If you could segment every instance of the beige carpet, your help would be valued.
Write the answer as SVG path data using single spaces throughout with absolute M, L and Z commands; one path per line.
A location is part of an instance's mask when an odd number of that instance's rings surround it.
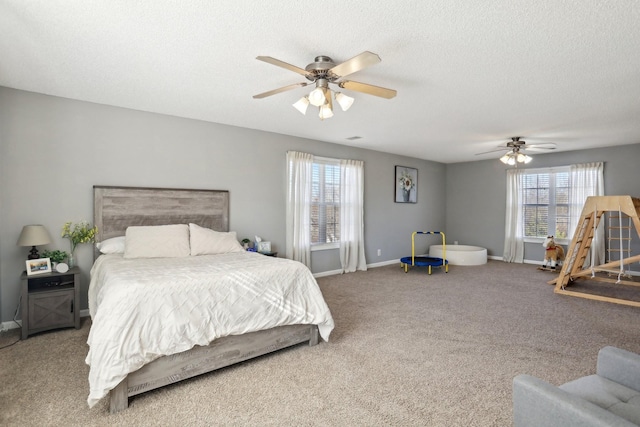
M 493 262 L 481 267 L 451 267 L 448 274 L 436 269 L 430 277 L 425 269 L 415 268 L 405 274 L 399 266 L 389 266 L 358 273 L 317 279 L 338 325 L 328 342 L 311 348 L 303 345 L 133 398 L 129 409 L 113 416 L 108 413 L 106 399 L 90 410 L 86 405 L 88 368 L 84 363 L 90 321 L 84 318 L 82 330 L 63 330 L 40 334 L 0 351 L 0 425 L 16 426 L 75 425 L 81 426 L 144 425 L 180 426 L 221 425 L 371 426 L 375 425 L 414 426 L 511 426 L 511 380 L 517 373 L 528 373 L 557 384 L 594 372 L 597 352 L 604 345 L 614 345 L 640 353 L 640 309 L 554 294 L 547 282 L 554 274 L 535 270 L 535 266 Z M 0 347 L 19 336 L 17 329 L 0 335 Z

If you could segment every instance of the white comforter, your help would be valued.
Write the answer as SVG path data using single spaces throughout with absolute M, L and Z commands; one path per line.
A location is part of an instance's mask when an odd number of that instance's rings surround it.
M 88 343 L 90 348 L 85 362 L 90 366 L 88 403 L 91 408 L 127 375 L 160 356 L 186 351 L 196 345 L 206 345 L 217 338 L 292 324 L 318 324 L 321 337 L 327 341 L 334 326 L 333 319 L 316 282 L 308 268 L 298 262 L 246 252 L 217 255 L 193 256 L 182 258 L 125 259 L 120 255 L 102 255 L 96 261 L 91 271 L 91 281 L 89 291 L 89 306 L 92 322 Z

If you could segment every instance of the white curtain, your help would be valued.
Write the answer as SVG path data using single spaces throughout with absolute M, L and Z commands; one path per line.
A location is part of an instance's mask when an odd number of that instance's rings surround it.
M 300 262 L 309 267 L 311 266 L 310 247 L 310 213 L 312 174 L 313 155 L 306 153 L 291 151 L 287 153 L 287 189 L 286 212 L 286 257 Z
M 523 263 L 524 259 L 524 240 L 522 188 L 522 171 L 517 169 L 508 169 L 507 174 L 506 215 L 505 220 L 505 238 L 503 258 L 504 262 L 512 262 Z
M 571 165 L 570 170 L 570 180 L 571 184 L 570 197 L 570 231 L 575 232 L 579 222 L 584 204 L 588 196 L 600 196 L 604 195 L 603 162 L 591 163 Z M 585 265 L 591 265 L 591 261 L 595 265 L 603 264 L 605 260 L 604 218 L 602 218 L 593 239 L 589 255 L 585 261 Z
M 359 270 L 367 270 L 364 247 L 364 162 L 355 160 L 340 160 L 340 180 L 341 184 L 340 199 L 340 259 L 343 273 Z

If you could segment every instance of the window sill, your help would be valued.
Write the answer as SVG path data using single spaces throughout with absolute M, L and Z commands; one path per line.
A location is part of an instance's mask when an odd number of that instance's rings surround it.
M 527 237 L 522 240 L 526 243 L 531 243 L 543 245 L 541 244 L 544 242 L 545 238 L 537 238 Z M 564 246 L 569 245 L 570 241 L 569 239 L 555 239 L 556 243 Z
M 540 238 L 526 237 L 522 240 L 526 243 L 537 243 L 542 244 L 542 242 L 546 239 Z
M 341 243 L 337 242 L 331 242 L 333 243 L 328 243 L 312 245 L 310 249 L 312 252 L 326 250 L 339 249 Z

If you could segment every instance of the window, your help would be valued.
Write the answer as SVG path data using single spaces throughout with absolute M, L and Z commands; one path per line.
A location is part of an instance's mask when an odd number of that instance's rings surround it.
M 367 269 L 364 247 L 364 162 L 360 160 L 319 158 L 307 153 L 292 151 L 287 151 L 286 238 L 286 257 L 311 267 L 311 251 L 339 249 L 340 261 L 343 273 Z
M 311 236 L 311 245 L 317 245 L 338 242 L 340 241 L 340 165 L 339 160 L 326 159 L 322 159 L 316 157 L 313 162 L 312 171 L 311 204 L 311 225 L 310 230 Z
M 507 169 L 505 232 L 505 242 L 503 258 L 506 262 L 524 262 L 524 241 L 539 243 L 547 234 L 552 234 L 565 243 L 570 240 L 578 224 L 586 198 L 590 196 L 599 196 L 604 195 L 603 162 L 576 164 L 564 167 L 541 169 Z M 604 227 L 598 227 L 592 247 L 597 249 L 595 259 L 604 260 Z
M 558 239 L 567 239 L 571 238 L 569 230 L 570 226 L 569 195 L 571 186 L 570 179 L 570 171 L 568 167 L 545 170 L 535 170 L 525 172 L 522 177 L 524 238 L 544 238 L 548 235 L 553 235 Z

